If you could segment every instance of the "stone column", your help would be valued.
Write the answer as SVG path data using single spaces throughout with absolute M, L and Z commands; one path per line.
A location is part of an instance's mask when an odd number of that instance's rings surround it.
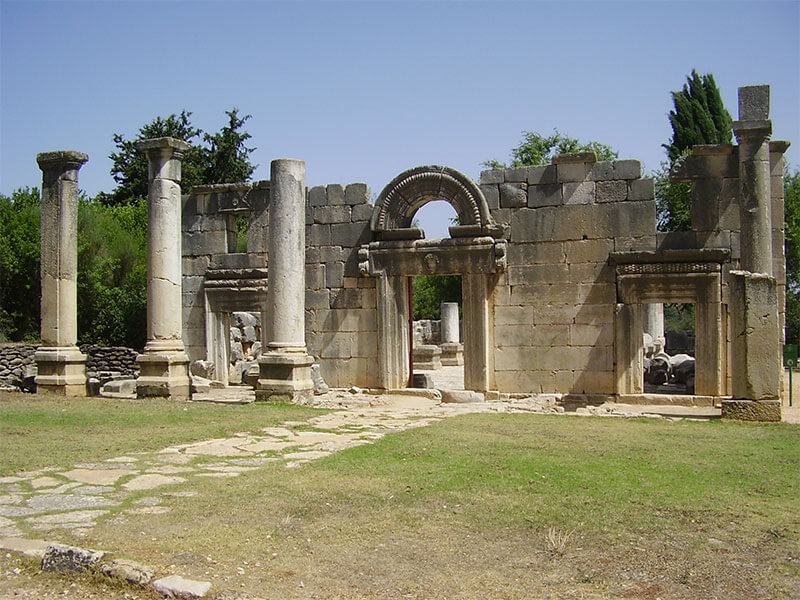
M 739 144 L 739 164 L 741 259 L 741 269 L 753 273 L 773 274 L 769 140 L 772 130 L 772 125 L 769 119 L 769 86 L 739 87 L 739 120 L 733 123 L 733 130 Z
M 769 86 L 739 87 L 739 120 L 732 124 L 739 146 L 739 197 L 741 232 L 741 270 L 730 272 L 730 300 L 732 351 L 731 378 L 733 399 L 722 403 L 722 417 L 743 420 L 781 420 L 780 399 L 781 348 L 777 304 L 777 283 L 773 275 L 771 196 L 769 143 L 772 127 L 769 117 Z
M 447 366 L 458 366 L 464 364 L 463 353 L 463 345 L 459 343 L 459 307 L 457 303 L 446 302 L 441 304 L 441 364 Z
M 89 158 L 86 154 L 74 151 L 56 151 L 38 154 L 37 161 L 43 173 L 41 204 L 41 345 L 34 354 L 38 372 L 36 379 L 37 389 L 68 396 L 86 396 L 85 355 L 76 347 L 77 337 L 77 235 L 78 171 Z
M 259 358 L 259 377 L 256 393 L 256 401 L 304 402 L 314 396 L 310 369 L 313 359 L 308 355 L 305 344 L 305 215 L 306 211 L 305 162 L 297 160 L 280 159 L 271 162 L 269 221 L 267 318 L 264 322 L 266 346 Z
M 137 396 L 142 397 L 161 396 L 187 399 L 190 395 L 189 362 L 182 339 L 182 296 L 181 207 L 181 163 L 184 153 L 190 146 L 186 142 L 168 137 L 145 140 L 138 143 L 137 148 L 145 152 L 148 160 L 149 178 L 148 207 L 147 296 L 147 342 L 143 352 L 137 359 L 141 373 L 137 381 Z
M 444 343 L 459 343 L 459 319 L 458 304 L 454 302 L 445 302 L 441 304 L 441 341 Z
M 649 303 L 644 305 L 644 318 L 643 322 L 644 332 L 651 336 L 656 347 L 656 352 L 663 351 L 665 346 L 664 315 L 662 303 Z

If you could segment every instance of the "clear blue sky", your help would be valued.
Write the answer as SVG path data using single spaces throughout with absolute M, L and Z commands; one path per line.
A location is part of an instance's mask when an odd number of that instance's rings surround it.
M 226 122 L 224 111 L 235 106 L 253 116 L 245 128 L 253 135 L 255 179 L 268 179 L 270 159 L 285 157 L 305 159 L 308 185 L 366 181 L 376 195 L 398 173 L 421 164 L 446 164 L 477 179 L 485 159 L 505 160 L 525 129 L 549 134 L 554 127 L 571 136 L 611 144 L 623 158 L 640 158 L 650 172 L 665 158 L 661 145 L 669 139 L 670 90 L 680 89 L 691 69 L 714 74 L 727 106 L 735 118 L 737 86 L 768 83 L 772 86 L 773 139 L 790 140 L 789 163 L 800 163 L 800 3 L 792 2 L 229 2 L 0 2 L 0 194 L 42 182 L 34 156 L 43 151 L 70 148 L 88 153 L 91 159 L 80 171 L 80 187 L 90 194 L 113 188 L 109 159 L 114 131 L 133 138 L 143 123 L 186 109 L 193 112 L 193 125 L 214 133 Z

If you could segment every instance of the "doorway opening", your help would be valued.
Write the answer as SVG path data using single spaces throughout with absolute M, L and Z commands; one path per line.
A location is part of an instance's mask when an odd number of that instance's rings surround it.
M 462 335 L 462 276 L 458 274 L 450 275 L 424 275 L 412 277 L 411 285 L 413 300 L 413 320 L 411 324 L 411 385 L 425 384 L 433 387 L 460 390 L 464 390 L 464 365 Z M 413 379 L 416 374 L 421 375 L 419 383 Z

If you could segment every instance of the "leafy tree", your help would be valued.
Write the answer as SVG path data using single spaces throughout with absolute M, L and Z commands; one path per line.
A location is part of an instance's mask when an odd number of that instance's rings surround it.
M 511 164 L 507 165 L 496 160 L 489 160 L 482 163 L 489 168 L 499 168 L 542 165 L 550 164 L 553 157 L 560 154 L 582 152 L 595 152 L 599 161 L 618 159 L 618 153 L 609 146 L 595 141 L 583 143 L 576 139 L 562 134 L 555 128 L 553 134 L 549 136 L 544 136 L 536 132 L 524 131 L 522 140 L 519 145 L 511 150 Z
M 160 137 L 173 137 L 191 143 L 191 148 L 185 153 L 182 163 L 182 188 L 188 189 L 196 185 L 245 181 L 250 178 L 255 168 L 249 161 L 249 155 L 255 150 L 244 145 L 251 135 L 241 129 L 250 115 L 239 117 L 237 107 L 225 112 L 229 123 L 212 136 L 193 126 L 190 119 L 192 113 L 184 110 L 177 115 L 173 114 L 165 118 L 157 117 L 151 122 L 141 127 L 136 137 L 130 141 L 123 135 L 115 132 L 113 139 L 118 151 L 109 154 L 112 161 L 111 173 L 118 186 L 109 194 L 101 193 L 97 199 L 102 203 L 109 206 L 138 203 L 148 195 L 148 164 L 144 152 L 136 149 L 136 144 L 141 140 Z
M 443 276 L 418 276 L 413 278 L 414 294 L 414 319 L 441 319 L 441 302 L 456 302 L 461 306 L 462 298 L 461 275 L 445 275 Z
M 694 145 L 730 143 L 732 138 L 732 119 L 730 114 L 725 108 L 718 88 L 712 74 L 699 75 L 694 69 L 681 90 L 671 92 L 674 108 L 668 115 L 673 132 L 671 143 L 663 145 L 668 155 L 668 162 L 662 164 L 660 169 L 654 173 L 656 188 L 656 197 L 659 229 L 663 231 L 686 231 L 691 229 L 691 184 L 683 182 L 670 182 L 668 175 L 671 168 L 677 159 L 690 153 Z
M 229 119 L 228 125 L 223 127 L 219 132 L 213 135 L 205 134 L 204 141 L 210 145 L 207 151 L 207 162 L 203 178 L 205 183 L 239 182 L 249 180 L 255 168 L 249 161 L 249 155 L 255 150 L 244 145 L 246 141 L 252 137 L 249 133 L 240 131 L 246 120 L 252 118 L 249 114 L 239 118 L 237 107 L 231 110 L 225 112 Z
M 35 340 L 39 338 L 40 299 L 40 196 L 37 188 L 15 189 L 10 198 L 0 194 L 0 340 L 4 337 L 12 341 Z
M 151 122 L 141 127 L 136 137 L 132 140 L 127 140 L 124 135 L 117 133 L 113 134 L 113 139 L 118 151 L 108 155 L 112 162 L 111 174 L 118 186 L 109 194 L 101 193 L 97 199 L 104 204 L 111 206 L 136 203 L 148 195 L 148 163 L 144 153 L 136 148 L 137 142 L 145 139 L 170 136 L 187 142 L 193 145 L 185 154 L 182 164 L 182 185 L 188 188 L 205 182 L 203 176 L 206 169 L 207 150 L 196 144 L 195 139 L 201 139 L 202 131 L 191 124 L 190 119 L 192 113 L 184 110 L 178 115 L 173 114 L 165 118 L 157 117 Z
M 791 174 L 787 168 L 784 175 L 785 191 L 785 245 L 786 267 L 786 343 L 800 343 L 800 169 Z

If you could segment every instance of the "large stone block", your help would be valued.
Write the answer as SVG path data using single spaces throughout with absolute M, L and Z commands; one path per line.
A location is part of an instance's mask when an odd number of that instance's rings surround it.
M 327 246 L 331 245 L 331 225 L 327 224 L 314 224 L 306 227 L 306 241 L 308 245 L 315 246 Z
M 494 312 L 494 319 L 495 327 L 506 325 L 510 325 L 517 326 L 527 324 L 533 324 L 533 312 L 530 306 L 502 306 L 495 305 Z M 496 340 L 498 338 L 497 333 L 495 333 Z
M 325 273 L 325 265 L 317 263 L 315 264 L 306 264 L 306 287 L 312 290 L 321 290 L 326 288 Z
M 587 163 L 580 162 L 576 163 L 565 163 L 557 165 L 557 180 L 559 183 L 572 182 L 581 182 L 587 179 L 589 173 L 590 173 L 593 163 Z
M 732 271 L 730 276 L 731 332 L 733 342 L 731 371 L 732 377 L 732 394 L 734 399 L 762 401 L 778 399 L 780 394 L 780 333 L 778 329 L 777 288 L 776 280 L 772 277 L 740 271 Z
M 653 200 L 655 196 L 654 178 L 645 178 L 643 179 L 636 179 L 628 181 L 628 199 L 633 200 Z
M 351 218 L 352 223 L 360 222 L 369 222 L 372 216 L 374 208 L 372 204 L 359 204 L 352 207 Z
M 529 167 L 527 171 L 527 181 L 529 185 L 556 184 L 558 181 L 557 165 L 547 165 L 545 166 L 537 166 Z
M 321 224 L 326 224 L 347 223 L 351 222 L 351 207 L 346 205 L 337 205 L 335 206 L 322 206 L 314 208 L 312 215 L 314 223 Z
M 587 262 L 585 263 L 575 263 L 569 264 L 569 282 L 574 283 L 614 283 L 616 277 L 614 268 L 606 262 Z
M 722 400 L 721 415 L 723 419 L 743 421 L 777 422 L 781 422 L 781 405 L 779 401 L 765 401 L 735 400 Z
M 327 196 L 325 186 L 315 186 L 308 189 L 307 195 L 308 199 L 308 203 L 310 207 L 318 207 L 327 205 Z
M 564 243 L 566 262 L 571 265 L 576 263 L 597 262 L 607 262 L 609 254 L 613 249 L 613 240 L 609 239 L 594 239 L 592 240 L 582 240 L 568 241 Z
M 508 246 L 508 265 L 543 264 L 556 264 L 565 262 L 566 258 L 563 242 L 541 242 L 539 243 L 513 243 Z
M 503 171 L 502 169 L 483 170 L 480 175 L 480 184 L 499 184 L 505 182 Z
M 325 264 L 325 278 L 326 286 L 330 289 L 343 287 L 344 275 L 344 262 L 329 262 Z
M 562 190 L 563 204 L 571 205 L 572 204 L 592 204 L 595 200 L 595 182 L 589 181 L 582 181 L 580 182 L 569 182 L 562 184 Z
M 361 289 L 343 289 L 331 290 L 331 308 L 337 309 L 342 308 L 361 308 Z
M 345 203 L 349 205 L 357 205 L 366 204 L 369 202 L 370 192 L 369 188 L 366 183 L 351 183 L 345 189 Z
M 516 183 L 527 182 L 528 174 L 528 167 L 511 167 L 503 170 L 504 178 L 505 183 Z
M 355 334 L 351 332 L 323 332 L 321 341 L 320 354 L 321 358 L 338 358 L 342 359 L 351 357 L 354 343 Z
M 500 203 L 499 189 L 497 185 L 493 184 L 484 184 L 480 186 L 480 188 L 486 199 L 488 208 L 491 210 L 499 209 Z
M 641 163 L 639 160 L 618 160 L 613 162 L 613 166 L 614 170 L 613 175 L 613 179 L 622 179 L 631 180 L 640 179 L 642 174 Z
M 327 289 L 322 289 L 318 290 L 306 290 L 306 309 L 328 309 L 330 305 L 330 291 Z
M 656 251 L 657 247 L 657 237 L 654 232 L 652 235 L 632 236 L 619 236 L 614 238 L 614 252 L 620 252 Z
M 601 181 L 596 183 L 596 202 L 618 202 L 628 200 L 628 183 L 624 180 L 613 180 L 611 181 Z
M 569 273 L 569 268 L 567 264 L 545 264 L 510 266 L 508 272 L 510 285 L 533 285 L 539 283 L 547 283 L 564 281 L 568 279 Z
M 569 344 L 572 346 L 600 346 L 611 347 L 614 343 L 614 329 L 612 323 L 607 323 L 602 325 L 592 324 L 574 324 L 569 326 Z
M 522 188 L 521 184 L 504 183 L 499 186 L 499 199 L 500 207 L 505 208 L 515 208 L 525 206 L 527 202 L 527 192 Z
M 370 239 L 371 233 L 368 223 L 343 223 L 341 224 L 335 224 L 331 225 L 331 241 L 333 245 L 348 247 L 356 247 L 368 242 Z
M 340 206 L 345 204 L 345 188 L 340 184 L 328 184 L 326 190 L 328 201 L 328 205 L 333 206 Z

